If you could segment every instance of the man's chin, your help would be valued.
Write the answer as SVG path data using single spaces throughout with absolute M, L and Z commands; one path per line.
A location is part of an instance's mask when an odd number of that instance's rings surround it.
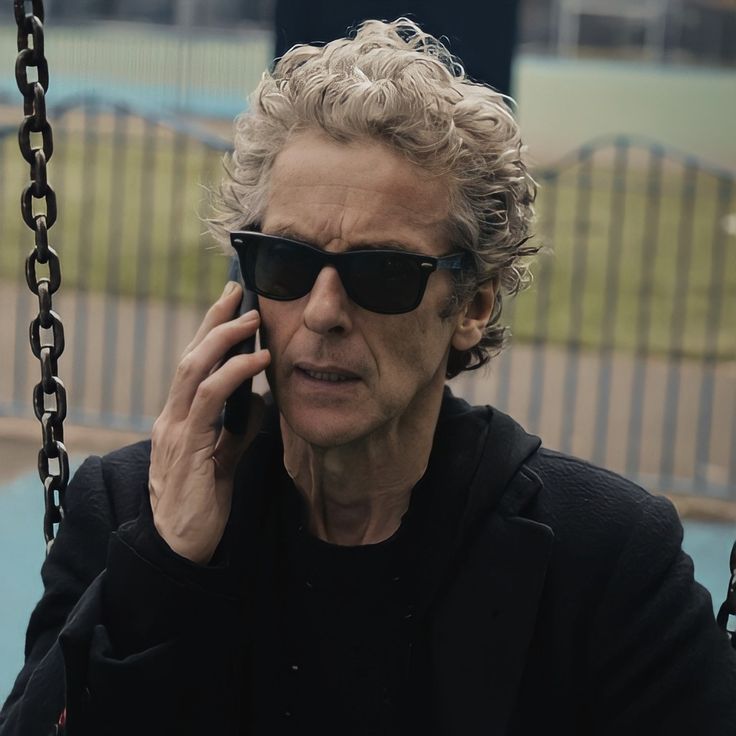
M 353 415 L 348 416 L 334 409 L 316 409 L 292 411 L 281 411 L 281 420 L 282 434 L 288 433 L 315 448 L 326 450 L 348 445 L 354 442 L 369 433 L 369 429 L 365 424 L 365 419 L 361 420 Z

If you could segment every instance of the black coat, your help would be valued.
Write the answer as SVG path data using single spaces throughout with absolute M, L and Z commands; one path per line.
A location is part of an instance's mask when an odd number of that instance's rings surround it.
M 709 594 L 693 580 L 692 562 L 681 550 L 682 528 L 671 504 L 604 470 L 548 450 L 503 413 L 445 397 L 428 473 L 439 474 L 448 494 L 467 493 L 460 515 L 425 531 L 417 590 L 417 646 L 409 676 L 416 685 L 408 733 L 492 736 L 548 733 L 614 735 L 736 735 L 736 655 L 714 621 Z M 239 467 L 231 519 L 213 566 L 200 567 L 176 556 L 153 531 L 146 491 L 150 443 L 141 443 L 84 462 L 67 490 L 67 514 L 42 572 L 46 590 L 29 623 L 25 665 L 3 709 L 0 724 L 1 736 L 46 736 L 66 704 L 68 734 L 157 734 L 238 734 L 250 676 L 244 662 L 268 625 L 256 602 L 267 596 L 276 535 L 271 475 L 281 464 L 281 443 L 275 422 L 259 436 Z

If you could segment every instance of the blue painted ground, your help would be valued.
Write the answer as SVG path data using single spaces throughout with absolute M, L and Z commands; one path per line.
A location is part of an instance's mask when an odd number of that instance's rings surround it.
M 43 503 L 40 482 L 36 474 L 27 474 L 0 488 L 0 610 L 0 700 L 4 701 L 22 664 L 24 635 L 29 615 L 42 591 L 39 569 L 44 557 L 42 530 Z M 728 562 L 731 546 L 736 538 L 736 524 L 686 521 L 684 547 L 694 560 L 696 577 L 710 592 L 714 600 L 714 609 L 723 600 L 728 579 Z

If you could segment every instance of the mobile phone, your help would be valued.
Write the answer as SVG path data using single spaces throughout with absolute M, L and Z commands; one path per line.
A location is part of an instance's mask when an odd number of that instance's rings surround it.
M 237 388 L 225 402 L 223 424 L 228 431 L 234 434 L 245 434 L 247 429 L 252 391 L 252 379 L 248 379 Z M 241 315 L 258 307 L 257 295 L 245 287 L 236 257 L 234 257 L 230 267 L 229 279 L 239 281 L 243 290 L 243 294 L 237 315 Z M 225 361 L 236 355 L 254 353 L 256 339 L 255 335 L 238 343 L 229 350 L 225 357 Z

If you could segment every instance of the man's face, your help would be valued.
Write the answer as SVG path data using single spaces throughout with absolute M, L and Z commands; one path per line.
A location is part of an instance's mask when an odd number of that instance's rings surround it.
M 260 310 L 272 357 L 268 378 L 285 422 L 293 433 L 316 446 L 331 447 L 391 432 L 411 431 L 437 403 L 443 387 L 447 353 L 462 314 L 446 319 L 439 317 L 451 294 L 451 277 L 445 270 L 431 274 L 420 306 L 409 313 L 394 315 L 377 314 L 361 308 L 347 297 L 336 269 L 325 266 L 308 295 L 293 301 L 282 302 L 260 297 Z M 374 142 L 339 144 L 311 131 L 295 137 L 277 157 L 272 171 L 270 194 L 261 227 L 263 233 L 291 237 L 333 252 L 380 245 L 439 257 L 452 251 L 442 228 L 448 214 L 448 189 L 443 180 L 426 175 L 388 148 Z

